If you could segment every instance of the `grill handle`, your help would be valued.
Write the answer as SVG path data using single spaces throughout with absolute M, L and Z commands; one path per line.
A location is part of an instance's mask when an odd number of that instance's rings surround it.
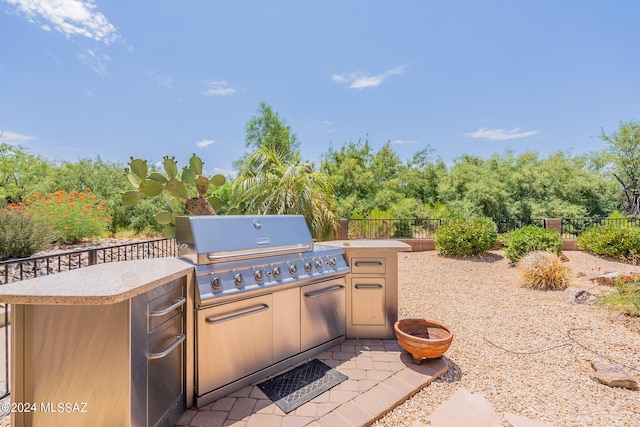
M 157 310 L 149 311 L 148 315 L 151 317 L 161 316 L 168 313 L 173 310 L 181 306 L 186 303 L 186 297 L 182 297 L 177 299 L 175 303 L 170 306 L 166 308 L 161 310 Z
M 162 358 L 169 354 L 170 353 L 187 338 L 185 334 L 180 334 L 175 336 L 178 339 L 165 350 L 161 352 L 157 353 L 151 353 L 147 355 L 148 359 L 150 360 Z
M 237 253 L 220 255 L 212 255 L 210 254 L 207 256 L 209 260 L 214 261 L 229 259 L 235 259 L 258 256 L 264 255 L 268 255 L 286 252 L 297 252 L 301 250 L 304 251 L 312 249 L 312 245 L 304 244 L 294 247 L 290 247 L 267 249 L 259 251 Z
M 257 306 L 251 307 L 247 310 L 227 316 L 219 317 L 211 317 L 205 318 L 205 322 L 209 324 L 216 324 L 236 319 L 242 317 L 250 315 L 270 309 L 267 304 L 261 304 Z
M 342 285 L 335 285 L 328 288 L 326 288 L 316 291 L 309 292 L 304 294 L 304 296 L 309 298 L 313 298 L 332 293 L 342 290 L 345 287 Z

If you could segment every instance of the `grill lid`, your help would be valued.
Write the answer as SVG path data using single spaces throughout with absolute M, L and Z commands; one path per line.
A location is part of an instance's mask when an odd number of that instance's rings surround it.
M 304 217 L 300 215 L 255 215 L 217 216 L 185 216 L 176 218 L 176 241 L 178 245 L 178 256 L 189 260 L 196 264 L 205 264 L 231 261 L 292 253 L 299 253 L 313 250 L 313 241 Z

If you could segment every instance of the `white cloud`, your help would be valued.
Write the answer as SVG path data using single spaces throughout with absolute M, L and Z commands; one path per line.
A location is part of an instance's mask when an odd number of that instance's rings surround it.
M 79 59 L 81 59 L 83 63 L 92 69 L 100 75 L 106 76 L 108 75 L 107 68 L 107 64 L 111 59 L 108 55 L 104 54 L 99 54 L 93 50 L 89 49 L 84 53 L 78 53 L 77 55 Z
M 67 37 L 80 36 L 108 44 L 121 39 L 116 29 L 102 13 L 98 12 L 95 0 L 5 0 L 10 4 L 15 5 L 18 13 L 24 15 L 28 21 L 38 25 L 45 31 L 56 30 Z
M 17 145 L 25 143 L 36 139 L 35 137 L 28 135 L 21 134 L 13 132 L 0 130 L 0 142 L 4 142 L 13 145 Z
M 197 147 L 202 148 L 204 148 L 215 143 L 215 141 L 213 140 L 208 140 L 204 139 L 196 143 Z
M 383 83 L 388 77 L 404 73 L 407 67 L 406 65 L 401 65 L 391 69 L 382 73 L 374 75 L 370 75 L 365 72 L 356 72 L 344 74 L 333 74 L 332 79 L 336 82 L 342 84 L 348 83 L 350 89 L 356 89 L 360 90 L 365 88 L 376 87 Z
M 173 88 L 172 84 L 173 84 L 173 78 L 161 76 L 154 72 L 150 72 L 149 77 L 157 83 L 162 86 L 169 89 Z
M 417 141 L 407 140 L 403 140 L 398 139 L 391 141 L 392 144 L 401 145 L 409 145 L 418 144 L 418 142 Z
M 229 96 L 234 94 L 237 90 L 233 88 L 228 87 L 228 82 L 224 81 L 206 81 L 202 83 L 207 87 L 204 93 L 207 96 Z
M 465 134 L 465 136 L 475 138 L 479 138 L 491 140 L 505 140 L 518 139 L 527 137 L 539 134 L 539 131 L 521 131 L 520 128 L 504 129 L 493 129 L 481 128 L 474 132 Z

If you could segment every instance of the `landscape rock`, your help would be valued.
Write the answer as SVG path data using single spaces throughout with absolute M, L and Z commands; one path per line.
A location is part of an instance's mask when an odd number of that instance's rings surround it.
M 596 296 L 587 290 L 573 287 L 568 287 L 564 292 L 563 297 L 566 302 L 574 304 L 591 305 L 595 305 L 599 302 Z
M 623 371 L 622 367 L 614 364 L 609 364 L 597 361 L 592 361 L 591 364 L 592 368 L 596 371 L 593 376 L 594 379 L 603 384 L 612 387 L 617 387 L 626 388 L 632 390 L 639 390 L 638 382 Z
M 595 284 L 610 286 L 613 286 L 615 283 L 615 279 L 623 274 L 619 272 L 604 272 L 604 273 L 592 276 L 589 280 Z

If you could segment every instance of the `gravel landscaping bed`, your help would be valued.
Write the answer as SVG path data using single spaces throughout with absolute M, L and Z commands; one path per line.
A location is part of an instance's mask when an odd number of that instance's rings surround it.
M 501 419 L 508 412 L 559 426 L 640 426 L 640 391 L 608 387 L 593 380 L 592 360 L 623 365 L 627 374 L 640 381 L 640 318 L 630 318 L 601 307 L 573 304 L 563 301 L 563 291 L 536 291 L 521 287 L 520 273 L 500 251 L 494 251 L 483 257 L 461 258 L 441 256 L 436 251 L 399 253 L 399 318 L 413 317 L 434 319 L 449 324 L 454 334 L 453 342 L 445 357 L 450 371 L 376 422 L 375 426 L 411 426 L 418 422 L 428 424 L 426 416 L 461 387 L 484 396 L 493 406 Z M 564 252 L 570 260 L 566 263 L 573 271 L 572 286 L 597 290 L 589 278 L 599 273 L 640 271 L 640 267 L 592 256 L 582 251 Z

